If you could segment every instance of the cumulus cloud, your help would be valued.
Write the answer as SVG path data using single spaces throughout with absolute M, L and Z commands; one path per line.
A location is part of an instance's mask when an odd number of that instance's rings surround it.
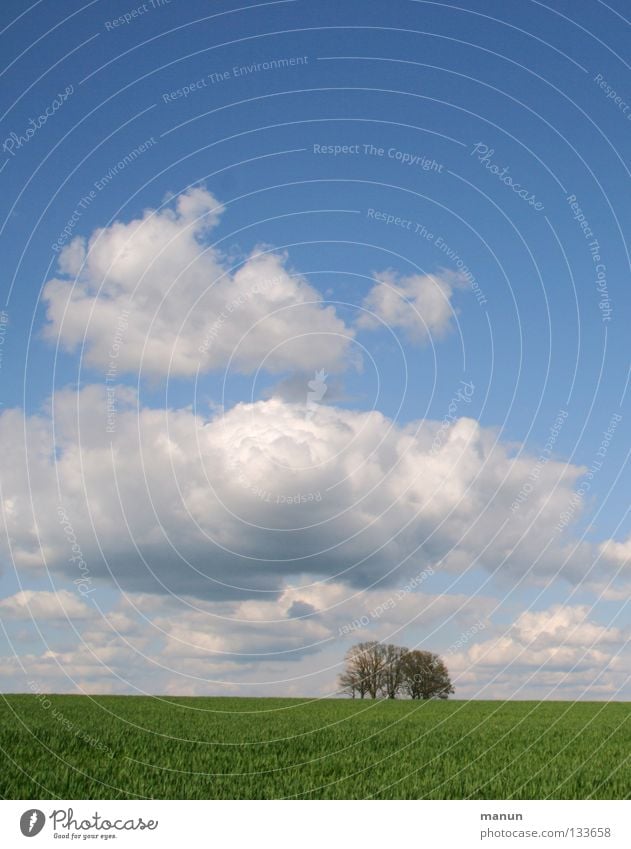
M 117 221 L 94 232 L 88 240 L 78 236 L 59 253 L 59 276 L 47 282 L 43 294 L 47 318 L 45 336 L 71 352 L 81 348 L 86 365 L 109 371 L 185 376 L 230 365 L 236 371 L 249 372 L 261 366 L 269 372 L 323 368 L 334 372 L 348 365 L 353 332 L 305 279 L 288 268 L 287 255 L 260 248 L 233 268 L 209 239 L 224 209 L 209 191 L 194 187 L 157 210 L 148 208 L 140 218 L 127 222 Z
M 491 599 L 470 599 L 462 595 L 432 595 L 425 593 L 407 593 L 392 606 L 387 603 L 392 596 L 372 590 L 353 598 L 342 584 L 319 584 L 307 588 L 288 585 L 276 599 L 213 602 L 190 598 L 136 594 L 120 597 L 109 611 L 93 608 L 90 617 L 76 623 L 76 631 L 60 632 L 51 610 L 42 609 L 36 623 L 47 638 L 46 650 L 39 653 L 25 651 L 22 660 L 27 680 L 36 680 L 40 690 L 103 692 L 147 692 L 233 693 L 252 695 L 258 692 L 332 694 L 336 689 L 336 678 L 343 655 L 339 633 L 361 610 L 372 611 L 372 637 L 396 633 L 413 621 L 415 632 L 426 637 L 447 620 L 453 629 L 462 627 L 491 607 Z M 0 656 L 0 672 L 18 689 L 27 689 L 21 681 L 17 662 Z M 353 631 L 353 640 L 366 638 L 361 629 Z
M 609 540 L 601 544 L 599 551 L 604 560 L 621 569 L 627 570 L 631 564 L 631 537 L 621 542 L 613 540 Z
M 92 615 L 90 608 L 74 594 L 68 590 L 63 589 L 55 592 L 47 591 L 24 590 L 0 600 L 0 617 L 9 619 L 24 620 L 41 620 L 50 621 L 70 619 L 83 619 Z
M 575 697 L 615 695 L 628 683 L 628 636 L 623 629 L 595 621 L 588 605 L 555 605 L 543 611 L 524 611 L 504 633 L 476 643 L 451 661 L 450 666 L 456 673 L 456 679 L 469 695 L 524 698 L 528 696 L 545 695 L 551 698 L 565 698 L 569 689 Z
M 133 391 L 119 387 L 113 431 L 109 433 L 104 388 L 91 386 L 76 394 L 69 390 L 58 393 L 50 411 L 26 417 L 17 409 L 0 414 L 0 437 L 5 448 L 1 462 L 8 554 L 19 568 L 50 568 L 67 574 L 87 594 L 97 580 L 108 580 L 130 591 L 173 592 L 211 598 L 248 598 L 279 594 L 286 578 L 299 575 L 307 580 L 334 579 L 355 587 L 394 585 L 428 564 L 458 575 L 478 565 L 511 582 L 520 579 L 547 581 L 561 570 L 571 552 L 572 580 L 581 578 L 592 562 L 585 552 L 575 552 L 554 529 L 582 469 L 551 460 L 541 472 L 540 485 L 516 514 L 509 509 L 532 468 L 533 459 L 500 442 L 497 433 L 466 417 L 446 429 L 440 422 L 418 421 L 401 428 L 377 411 L 359 412 L 320 404 L 313 408 L 276 399 L 239 405 L 206 421 L 189 409 L 140 409 Z
M 464 285 L 464 276 L 442 268 L 436 275 L 417 274 L 408 276 L 401 276 L 391 270 L 374 274 L 375 283 L 366 296 L 363 303 L 364 310 L 357 323 L 358 328 L 373 330 L 384 326 L 402 329 L 409 340 L 415 343 L 427 343 L 430 339 L 443 337 L 451 327 L 454 311 L 451 301 L 455 288 Z
M 34 681 L 39 691 L 130 692 L 243 695 L 332 695 L 345 648 L 355 641 L 375 638 L 410 646 L 429 646 L 443 655 L 455 681 L 458 697 L 531 698 L 606 698 L 628 693 L 628 637 L 622 628 L 596 621 L 587 605 L 555 605 L 543 610 L 523 612 L 507 629 L 489 619 L 499 599 L 458 594 L 432 594 L 423 590 L 372 590 L 353 595 L 344 584 L 328 582 L 307 587 L 287 584 L 277 598 L 214 601 L 135 593 L 119 598 L 109 610 L 91 608 L 92 616 L 77 619 L 75 632 L 61 633 L 54 609 L 42 606 L 37 622 L 48 640 L 44 651 L 25 650 L 20 660 L 0 656 L 0 672 L 10 689 L 25 690 Z M 464 642 L 473 634 L 471 643 L 458 653 L 443 646 Z

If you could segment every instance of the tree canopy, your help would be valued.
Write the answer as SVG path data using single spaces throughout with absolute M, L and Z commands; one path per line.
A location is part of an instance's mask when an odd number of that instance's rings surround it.
M 440 656 L 432 652 L 421 650 L 411 650 L 391 644 L 385 644 L 375 641 L 357 643 L 349 649 L 345 658 L 345 669 L 339 677 L 340 691 L 354 698 L 379 697 L 394 699 L 401 693 L 413 699 L 448 698 L 454 691 L 447 668 Z

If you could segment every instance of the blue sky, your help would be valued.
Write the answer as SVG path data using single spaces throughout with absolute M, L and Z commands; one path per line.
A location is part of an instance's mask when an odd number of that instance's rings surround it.
M 13 441 L 5 459 L 3 497 L 10 505 L 0 580 L 6 619 L 6 688 L 24 690 L 30 673 L 47 687 L 154 692 L 332 692 L 342 626 L 386 598 L 428 566 L 435 574 L 357 636 L 434 645 L 443 652 L 483 621 L 453 657 L 461 695 L 539 696 L 628 696 L 621 653 L 628 631 L 629 496 L 628 453 L 629 179 L 630 83 L 624 54 L 629 25 L 623 5 L 468 2 L 284 2 L 254 4 L 156 3 L 9 3 L 3 32 L 2 149 L 3 338 L 0 383 L 4 431 Z M 286 293 L 245 298 L 218 332 L 208 359 L 192 356 L 226 302 L 274 268 Z M 115 374 L 117 428 L 106 431 L 107 353 L 124 296 L 138 283 Z M 52 514 L 63 504 L 89 565 L 94 594 L 83 597 Z M 335 500 L 271 508 L 260 494 L 262 479 L 270 494 L 335 492 Z M 168 457 L 178 466 L 174 478 L 125 479 L 139 458 L 163 470 Z M 450 460 L 430 447 L 447 415 L 445 439 L 464 446 Z M 546 450 L 533 494 L 512 512 L 509 507 Z M 325 369 L 325 392 L 309 409 L 308 381 Z M 65 91 L 58 108 L 27 139 L 27 127 Z M 111 662 L 85 648 L 105 640 L 112 633 Z M 553 530 L 578 489 L 583 494 L 561 531 Z M 217 589 L 244 573 L 239 598 Z M 177 660 L 178 672 L 155 667 L 160 651 Z M 295 600 L 310 606 L 303 620 L 288 615 Z M 396 465 L 410 438 L 414 459 Z M 286 623 L 258 630 L 259 617 Z M 162 632 L 181 615 L 181 633 Z M 505 531 L 530 511 L 517 535 Z M 565 676 L 559 693 L 550 666 Z M 605 681 L 594 673 L 609 656 Z M 243 563 L 257 561 L 255 581 Z

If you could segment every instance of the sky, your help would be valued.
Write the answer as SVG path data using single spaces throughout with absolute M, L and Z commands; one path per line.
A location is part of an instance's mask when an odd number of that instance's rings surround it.
M 0 411 L 2 529 L 0 535 L 0 690 L 41 692 L 324 697 L 335 695 L 345 652 L 353 643 L 372 639 L 441 653 L 460 698 L 629 699 L 631 545 L 629 447 L 630 194 L 631 69 L 625 59 L 631 21 L 623 3 L 544 3 L 286 0 L 247 4 L 195 0 L 6 2 L 2 21 Z

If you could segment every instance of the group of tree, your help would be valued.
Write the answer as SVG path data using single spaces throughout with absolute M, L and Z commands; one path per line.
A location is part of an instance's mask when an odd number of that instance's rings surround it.
M 369 697 L 374 699 L 380 697 L 393 699 L 402 694 L 414 699 L 430 699 L 434 698 L 447 699 L 454 691 L 447 668 L 441 658 L 436 653 L 420 650 L 412 650 L 394 645 L 372 641 L 359 643 L 350 648 L 346 655 L 344 672 L 339 676 L 339 681 L 341 692 L 355 698 Z

